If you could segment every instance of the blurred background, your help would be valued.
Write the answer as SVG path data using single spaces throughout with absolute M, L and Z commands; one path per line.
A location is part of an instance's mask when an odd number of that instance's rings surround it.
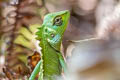
M 37 63 L 40 59 L 40 54 L 35 51 L 39 48 L 35 45 L 37 45 L 37 41 L 35 39 L 35 33 L 38 27 L 42 24 L 44 17 L 47 13 L 56 12 L 64 10 L 69 10 L 71 14 L 68 26 L 64 35 L 63 42 L 62 50 L 61 51 L 65 57 L 67 63 L 69 67 L 70 73 L 67 79 L 68 80 L 120 80 L 120 45 L 120 1 L 118 0 L 0 0 L 0 80 L 27 80 L 27 79 Z M 85 40 L 87 39 L 92 39 L 90 40 Z

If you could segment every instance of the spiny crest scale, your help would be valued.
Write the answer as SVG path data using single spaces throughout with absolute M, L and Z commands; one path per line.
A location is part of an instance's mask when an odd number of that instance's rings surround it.
M 36 33 L 37 37 L 36 38 L 37 40 L 41 40 L 42 38 L 42 36 L 43 26 L 41 27 L 39 27 L 37 32 Z

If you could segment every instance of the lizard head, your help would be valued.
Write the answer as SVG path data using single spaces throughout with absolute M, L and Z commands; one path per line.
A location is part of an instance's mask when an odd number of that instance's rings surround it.
M 63 11 L 62 11 L 54 13 L 47 14 L 44 19 L 42 26 L 43 26 L 43 34 L 44 34 L 46 39 L 51 46 L 52 47 L 57 50 L 59 51 L 60 49 L 61 41 L 64 33 L 67 26 L 70 15 L 70 12 L 67 10 Z

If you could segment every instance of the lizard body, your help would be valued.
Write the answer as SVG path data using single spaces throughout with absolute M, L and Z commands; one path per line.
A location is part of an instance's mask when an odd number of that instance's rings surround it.
M 40 40 L 40 47 L 42 48 L 41 53 L 41 59 L 36 66 L 29 79 L 30 80 L 34 80 L 35 76 L 39 73 L 39 79 L 37 80 L 56 80 L 55 78 L 56 76 L 60 76 L 61 75 L 62 67 L 64 71 L 66 69 L 66 65 L 63 58 L 61 53 L 60 51 L 60 47 L 63 35 L 68 23 L 69 18 L 70 14 L 69 11 L 65 10 L 67 11 L 62 11 L 54 13 L 47 14 L 44 19 L 42 26 L 42 27 L 39 28 L 37 34 L 36 32 L 37 36 L 37 39 Z

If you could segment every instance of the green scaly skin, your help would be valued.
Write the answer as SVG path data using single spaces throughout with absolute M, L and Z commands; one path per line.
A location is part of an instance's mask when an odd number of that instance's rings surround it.
M 36 66 L 29 79 L 30 80 L 34 80 L 37 74 L 39 73 L 39 77 L 38 80 L 56 80 L 56 76 L 60 76 L 61 75 L 62 67 L 65 73 L 66 71 L 66 65 L 62 55 L 60 51 L 60 47 L 63 35 L 65 30 L 67 26 L 70 15 L 69 11 L 65 10 L 67 11 L 62 11 L 54 13 L 47 14 L 44 19 L 44 21 L 41 28 L 40 27 L 37 33 L 36 32 L 37 36 L 37 39 L 40 40 L 40 47 L 42 48 L 41 53 L 42 53 L 41 55 L 41 59 Z

